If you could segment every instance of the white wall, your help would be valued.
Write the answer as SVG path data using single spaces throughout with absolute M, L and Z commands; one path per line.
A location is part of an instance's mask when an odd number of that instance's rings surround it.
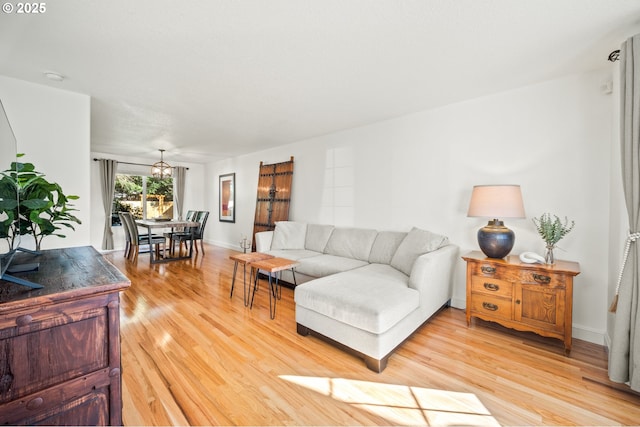
M 99 250 L 101 249 L 104 229 L 105 214 L 103 208 L 99 169 L 99 162 L 94 162 L 93 158 L 113 159 L 121 162 L 145 164 L 152 164 L 160 158 L 148 159 L 92 152 L 90 165 L 91 173 L 91 244 Z M 208 205 L 206 202 L 204 176 L 205 166 L 200 164 L 170 162 L 170 166 L 183 166 L 189 168 L 186 174 L 185 189 L 184 214 L 188 209 L 199 210 L 206 210 Z M 118 167 L 118 173 L 145 174 L 149 173 L 151 167 L 131 165 L 120 163 Z M 124 248 L 125 239 L 122 227 L 113 227 L 114 237 L 114 250 L 120 250 Z M 170 161 L 165 157 L 168 163 Z
M 259 163 L 281 162 L 295 156 L 291 220 L 401 230 L 416 226 L 445 234 L 465 252 L 478 249 L 475 234 L 485 221 L 465 217 L 469 196 L 474 184 L 509 183 L 521 184 L 528 218 L 524 220 L 507 220 L 506 224 L 516 232 L 515 254 L 527 250 L 542 252 L 543 244 L 529 219 L 547 211 L 576 220 L 576 229 L 560 243 L 558 258 L 580 261 L 582 272 L 576 279 L 574 298 L 574 336 L 603 344 L 611 289 L 610 280 L 620 261 L 610 254 L 620 249 L 610 248 L 610 233 L 619 232 L 621 199 L 611 178 L 620 173 L 615 159 L 612 97 L 601 92 L 602 83 L 611 79 L 611 69 L 568 77 L 365 126 L 290 144 L 282 147 L 207 165 L 189 165 L 186 208 L 211 210 L 205 238 L 212 243 L 238 248 L 239 239 L 252 231 Z M 103 218 L 95 157 L 108 157 L 90 151 L 90 98 L 86 96 L 0 76 L 0 95 L 17 138 L 19 150 L 51 180 L 59 183 L 66 193 L 81 196 L 74 204 L 83 223 L 65 239 L 51 237 L 44 239 L 44 248 L 101 244 Z M 218 175 L 236 172 L 236 224 L 218 222 Z M 464 264 L 458 261 L 453 304 L 463 308 L 465 299 Z M 146 164 L 151 159 L 115 159 Z M 619 238 L 611 241 L 618 247 Z
M 79 195 L 79 199 L 72 202 L 82 223 L 76 226 L 76 231 L 68 230 L 61 231 L 65 238 L 50 236 L 43 240 L 42 249 L 91 245 L 97 249 L 101 249 L 104 218 L 102 205 L 98 163 L 92 158 L 107 158 L 134 163 L 152 163 L 158 159 L 131 158 L 90 152 L 90 100 L 89 96 L 14 79 L 0 75 L 0 96 L 17 140 L 18 152 L 25 153 L 24 162 L 33 162 L 37 169 L 45 174 L 48 180 L 59 183 L 66 194 Z M 185 193 L 185 209 L 206 209 L 209 204 L 205 189 L 204 176 L 205 166 L 200 164 L 176 163 L 171 165 L 188 167 Z M 117 250 L 124 248 L 124 237 L 119 228 L 114 228 L 114 241 Z M 33 239 L 23 236 L 22 247 L 35 248 Z M 128 166 L 128 172 L 136 172 L 135 166 Z M 148 169 L 138 169 L 142 173 Z
M 72 203 L 77 210 L 76 215 L 83 223 L 75 226 L 76 231 L 66 229 L 59 231 L 67 237 L 46 236 L 42 242 L 42 249 L 89 245 L 90 213 L 89 157 L 90 135 L 90 100 L 88 96 L 0 76 L 0 96 L 17 140 L 18 152 L 26 154 L 20 161 L 33 163 L 38 171 L 43 172 L 47 181 L 59 183 L 66 195 L 76 195 L 80 198 Z M 32 237 L 23 236 L 21 246 L 32 249 L 36 247 Z
M 205 235 L 210 242 L 238 249 L 240 235 L 252 233 L 259 163 L 283 162 L 294 156 L 295 160 L 290 219 L 301 221 L 407 231 L 413 225 L 446 235 L 461 248 L 461 254 L 478 249 L 475 232 L 487 221 L 465 216 L 473 184 L 521 184 L 527 216 L 526 220 L 506 220 L 506 224 L 516 232 L 515 254 L 530 250 L 542 253 L 545 245 L 536 233 L 531 218 L 549 212 L 576 220 L 576 228 L 560 243 L 556 258 L 580 262 L 581 272 L 574 284 L 574 336 L 602 344 L 606 330 L 608 279 L 609 222 L 612 128 L 612 98 L 602 91 L 602 83 L 611 79 L 610 68 L 582 75 L 575 75 L 362 127 L 298 142 L 285 146 L 212 164 L 207 167 L 207 193 L 213 196 L 210 208 L 215 215 Z M 236 224 L 217 222 L 218 197 L 217 176 L 231 172 L 236 172 Z M 460 259 L 456 271 L 453 305 L 465 307 L 464 263 Z

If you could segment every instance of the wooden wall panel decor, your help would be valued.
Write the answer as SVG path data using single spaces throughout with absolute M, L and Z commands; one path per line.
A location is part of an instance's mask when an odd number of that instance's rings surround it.
M 294 158 L 293 155 L 289 161 L 265 165 L 260 162 L 255 216 L 252 243 L 252 250 L 255 250 L 255 235 L 257 232 L 274 230 L 276 221 L 283 221 L 288 220 L 291 197 L 291 191 L 293 175 L 293 166 Z

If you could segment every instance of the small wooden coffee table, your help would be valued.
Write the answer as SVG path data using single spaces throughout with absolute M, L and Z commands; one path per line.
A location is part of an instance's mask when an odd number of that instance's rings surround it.
M 277 273 L 282 271 L 291 269 L 293 274 L 295 285 L 295 273 L 294 268 L 298 263 L 297 261 L 276 257 L 272 257 L 273 258 L 259 260 L 249 263 L 251 268 L 256 270 L 254 278 L 254 286 L 251 298 L 250 308 L 252 308 L 254 298 L 258 283 L 258 277 L 259 269 L 269 273 L 269 291 L 270 313 L 270 318 L 274 320 L 276 311 L 276 301 L 281 298 L 281 287 Z M 275 274 L 275 285 L 274 287 L 273 278 Z
M 230 298 L 232 298 L 233 294 L 238 264 L 243 264 L 243 290 L 244 294 L 243 298 L 245 307 L 249 305 L 249 300 L 246 287 L 246 265 L 256 261 L 273 258 L 273 256 L 268 254 L 257 252 L 252 252 L 250 253 L 246 253 L 231 255 L 229 258 L 234 261 L 234 267 L 232 280 L 230 294 Z M 250 272 L 250 276 L 249 285 L 251 285 L 252 279 L 253 267 Z

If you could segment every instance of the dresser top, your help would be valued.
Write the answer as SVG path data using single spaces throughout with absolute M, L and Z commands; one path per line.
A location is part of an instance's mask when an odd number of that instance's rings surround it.
M 462 258 L 466 261 L 484 262 L 488 264 L 510 266 L 523 269 L 542 270 L 573 275 L 578 275 L 580 272 L 580 268 L 579 263 L 571 261 L 558 260 L 552 265 L 537 263 L 525 263 L 521 261 L 517 255 L 510 255 L 502 259 L 490 258 L 480 251 L 475 251 L 465 254 Z
M 2 280 L 0 280 L 0 313 L 22 308 L 28 305 L 52 303 L 102 293 L 108 293 L 123 290 L 130 286 L 130 280 L 110 263 L 94 248 L 90 246 L 45 250 L 39 255 L 21 252 L 16 254 L 11 265 L 38 263 L 39 267 L 37 271 L 11 274 L 14 276 L 43 286 L 43 289 L 33 289 Z

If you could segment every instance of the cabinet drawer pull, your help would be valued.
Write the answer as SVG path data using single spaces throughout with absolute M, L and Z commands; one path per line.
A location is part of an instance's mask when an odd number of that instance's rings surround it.
M 33 321 L 33 317 L 32 316 L 27 314 L 28 315 L 23 315 L 16 318 L 16 322 L 17 326 L 25 326 L 29 324 Z
M 495 273 L 496 269 L 494 267 L 488 266 L 482 266 L 481 269 L 482 272 L 486 274 L 491 274 Z
M 499 285 L 491 283 L 485 282 L 484 284 L 484 288 L 490 291 L 497 291 L 500 289 Z
M 549 276 L 539 274 L 535 274 L 534 272 L 533 276 L 534 280 L 539 283 L 544 284 L 549 284 L 551 280 L 551 277 Z
M 499 307 L 498 306 L 498 305 L 486 302 L 483 302 L 482 305 L 484 309 L 491 311 L 497 311 Z
M 26 405 L 26 409 L 30 410 L 34 410 L 39 408 L 44 403 L 44 399 L 41 397 L 37 397 L 29 401 Z

